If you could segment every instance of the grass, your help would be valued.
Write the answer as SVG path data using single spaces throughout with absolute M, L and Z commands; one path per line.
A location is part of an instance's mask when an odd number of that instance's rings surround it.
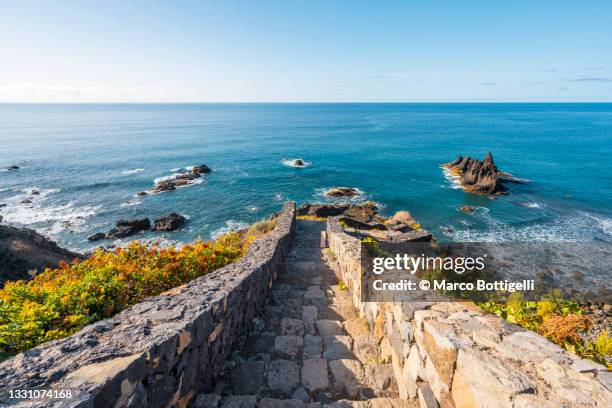
M 251 242 L 268 233 L 274 228 L 277 220 L 266 220 L 254 224 L 246 231 L 233 231 L 223 235 L 215 241 L 196 241 L 179 249 L 151 247 L 136 241 L 123 248 L 112 251 L 98 250 L 85 260 L 62 265 L 55 269 L 47 269 L 29 281 L 6 282 L 0 293 L 0 356 L 27 350 L 44 342 L 70 336 L 88 324 L 111 316 L 151 296 L 158 295 L 238 260 L 246 251 Z
M 309 215 L 300 215 L 295 218 L 298 220 L 314 221 L 319 222 L 326 222 L 327 220 L 328 219 L 324 217 L 320 217 Z

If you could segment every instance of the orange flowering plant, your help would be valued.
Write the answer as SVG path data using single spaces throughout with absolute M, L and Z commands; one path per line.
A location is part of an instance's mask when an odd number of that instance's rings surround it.
M 214 241 L 196 241 L 179 249 L 150 247 L 137 241 L 114 251 L 98 250 L 83 261 L 60 265 L 58 269 L 48 269 L 31 280 L 8 282 L 0 292 L 0 350 L 9 353 L 23 351 L 47 341 L 69 336 L 88 324 L 109 317 L 134 304 L 187 282 L 237 260 L 246 250 L 253 238 L 252 234 L 231 231 Z

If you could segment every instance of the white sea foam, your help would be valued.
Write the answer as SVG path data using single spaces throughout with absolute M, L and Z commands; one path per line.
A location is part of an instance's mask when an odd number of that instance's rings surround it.
M 120 207 L 125 207 L 134 206 L 142 204 L 142 201 L 135 199 L 125 202 L 120 204 Z
M 121 172 L 121 174 L 126 175 L 131 175 L 140 173 L 144 171 L 144 168 L 136 168 L 127 170 Z
M 259 208 L 256 206 L 250 206 L 249 208 L 248 206 L 248 211 L 252 213 L 255 213 L 259 211 Z
M 211 239 L 217 239 L 222 235 L 229 232 L 238 230 L 243 229 L 249 226 L 249 224 L 244 222 L 233 220 L 228 220 L 222 227 L 216 230 L 211 233 Z
M 313 164 L 310 162 L 308 162 L 302 159 L 281 159 L 281 163 L 286 166 L 296 168 L 303 168 L 311 166 Z M 296 164 L 296 160 L 302 160 L 303 164 L 301 165 Z
M 538 209 L 536 208 L 541 208 L 541 206 L 539 203 L 535 202 L 521 202 L 523 203 L 518 203 L 518 205 L 529 208 Z
M 274 197 L 275 200 L 278 201 L 283 201 L 284 198 L 282 194 L 276 194 Z
M 174 168 L 169 170 L 171 171 L 169 172 L 175 173 L 180 171 L 182 169 L 180 168 Z
M 471 242 L 585 242 L 592 241 L 600 232 L 612 237 L 612 219 L 585 212 L 577 212 L 571 215 L 558 218 L 550 222 L 518 226 L 513 226 L 502 223 L 492 218 L 487 212 L 478 212 L 478 217 L 490 227 L 486 231 L 464 230 L 455 231 L 452 237 L 454 241 Z
M 451 184 L 445 187 L 448 187 L 454 189 L 462 189 L 461 182 L 461 177 L 458 175 L 454 174 L 448 169 L 444 167 L 441 167 L 444 176 L 450 183 Z

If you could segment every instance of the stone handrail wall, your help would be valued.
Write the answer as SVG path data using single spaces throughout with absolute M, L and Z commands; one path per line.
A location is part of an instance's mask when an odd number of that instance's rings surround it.
M 471 302 L 418 303 L 414 302 L 361 302 L 361 283 L 360 240 L 343 232 L 337 217 L 327 219 L 327 242 L 345 284 L 351 292 L 355 306 L 363 318 L 367 319 L 372 334 L 379 342 L 383 360 L 390 358 L 402 399 L 419 397 L 422 407 L 513 407 L 517 408 L 536 407 L 612 407 L 612 373 L 603 366 L 571 354 L 537 334 L 506 322 L 497 316 L 485 313 Z
M 247 253 L 238 261 L 163 294 L 143 301 L 113 317 L 87 326 L 73 336 L 41 345 L 0 364 L 0 390 L 34 388 L 72 389 L 75 397 L 69 401 L 21 404 L 27 406 L 117 407 L 185 407 L 200 392 L 209 390 L 213 377 L 220 372 L 233 346 L 244 341 L 248 332 L 248 325 L 263 306 L 273 282 L 289 249 L 295 226 L 295 203 L 291 202 L 285 205 L 278 218 L 275 229 L 269 234 L 253 242 Z

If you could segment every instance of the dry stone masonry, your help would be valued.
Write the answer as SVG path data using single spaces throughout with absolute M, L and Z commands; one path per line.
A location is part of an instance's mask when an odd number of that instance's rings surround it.
M 231 353 L 232 347 L 245 341 L 248 327 L 263 307 L 273 282 L 279 274 L 293 237 L 295 221 L 295 203 L 287 203 L 279 216 L 276 227 L 270 234 L 252 244 L 247 254 L 237 262 L 156 297 L 150 298 L 109 319 L 103 320 L 86 327 L 71 337 L 47 343 L 20 354 L 0 364 L 0 390 L 32 388 L 72 388 L 78 397 L 70 402 L 59 401 L 21 406 L 122 407 L 185 407 L 191 405 L 199 393 L 210 388 L 217 374 L 221 372 L 226 359 Z
M 70 337 L 41 345 L 0 364 L 0 389 L 71 388 L 77 397 L 67 401 L 21 402 L 22 407 L 60 407 L 326 408 L 543 407 L 612 407 L 612 379 L 605 367 L 573 356 L 538 335 L 509 324 L 469 303 L 362 302 L 360 298 L 361 269 L 359 240 L 344 233 L 336 216 L 326 222 L 295 221 L 296 207 L 291 202 L 284 207 L 273 232 L 254 242 L 242 260 L 132 307 L 114 317 L 92 324 Z
M 429 303 L 405 302 L 361 302 L 361 286 L 360 241 L 344 232 L 337 217 L 328 219 L 324 241 L 328 242 L 335 266 L 349 290 L 353 301 L 376 343 L 380 347 L 382 361 L 391 361 L 394 375 L 402 399 L 418 398 L 422 407 L 452 407 L 459 408 L 478 407 L 507 408 L 572 407 L 612 407 L 612 373 L 603 366 L 577 357 L 569 353 L 537 334 L 507 323 L 494 315 L 486 314 L 472 303 L 460 302 Z

